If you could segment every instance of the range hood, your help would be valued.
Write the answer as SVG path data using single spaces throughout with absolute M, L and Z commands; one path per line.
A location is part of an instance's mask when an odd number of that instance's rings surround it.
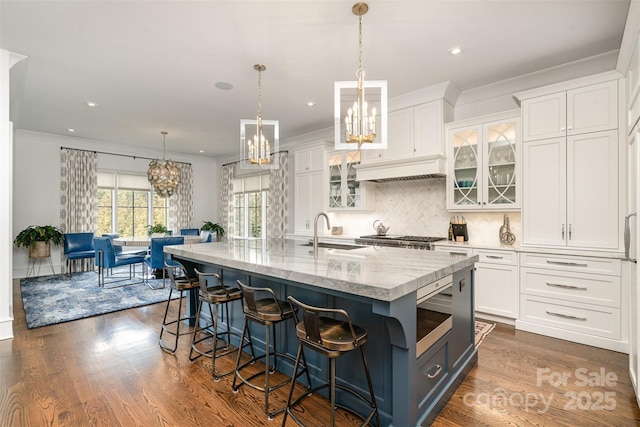
M 395 162 L 391 161 L 387 161 L 378 163 L 362 164 L 355 166 L 356 170 L 356 181 L 367 181 L 382 182 L 434 178 L 441 178 L 446 176 L 446 157 L 438 154 L 434 155 L 424 156 L 414 160 L 403 159 Z

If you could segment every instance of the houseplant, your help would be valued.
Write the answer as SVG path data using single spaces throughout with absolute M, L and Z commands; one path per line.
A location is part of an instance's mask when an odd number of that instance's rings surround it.
M 217 223 L 214 223 L 210 221 L 204 221 L 203 220 L 204 224 L 201 228 L 201 231 L 209 231 L 217 234 L 218 238 L 222 238 L 224 236 L 225 232 L 225 231 L 221 225 Z
M 158 235 L 166 236 L 168 230 L 163 224 L 157 223 L 156 224 L 148 226 L 148 235 L 151 236 L 160 236 Z
M 14 244 L 19 247 L 27 247 L 29 250 L 29 258 L 44 258 L 50 256 L 50 241 L 55 245 L 61 245 L 64 241 L 64 235 L 60 229 L 51 225 L 37 226 L 32 225 L 26 228 L 19 233 L 14 240 Z

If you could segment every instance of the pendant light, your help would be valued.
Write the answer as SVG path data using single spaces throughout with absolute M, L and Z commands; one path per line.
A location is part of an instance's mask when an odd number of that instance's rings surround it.
M 147 173 L 149 181 L 156 193 L 162 197 L 168 197 L 172 195 L 174 190 L 180 185 L 180 170 L 175 162 L 171 160 L 166 160 L 166 135 L 169 134 L 165 131 L 162 131 L 163 139 L 163 160 L 155 159 L 150 162 Z
M 359 2 L 352 7 L 352 13 L 358 17 L 359 24 L 358 31 L 358 44 L 359 48 L 358 67 L 356 74 L 357 81 L 339 81 L 334 83 L 334 112 L 335 148 L 351 150 L 356 149 L 381 149 L 387 147 L 387 81 L 365 81 L 365 72 L 363 67 L 362 30 L 362 16 L 368 12 L 368 4 Z M 376 117 L 379 111 L 380 116 Z
M 261 64 L 256 64 L 253 69 L 258 71 L 258 110 L 256 120 L 244 119 L 241 120 L 241 160 L 240 164 L 242 168 L 249 169 L 260 168 L 277 169 L 278 165 L 277 156 L 272 156 L 272 154 L 278 151 L 279 139 L 279 122 L 276 120 L 263 120 L 262 116 L 261 87 L 261 73 L 266 70 L 266 66 Z

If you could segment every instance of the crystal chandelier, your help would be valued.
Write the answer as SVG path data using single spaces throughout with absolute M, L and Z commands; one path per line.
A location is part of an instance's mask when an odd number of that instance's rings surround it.
M 352 150 L 355 143 L 358 148 L 386 148 L 387 88 L 386 81 L 364 81 L 365 73 L 363 68 L 362 39 L 362 16 L 367 13 L 369 6 L 365 3 L 356 3 L 352 8 L 353 14 L 359 17 L 359 36 L 358 40 L 359 48 L 358 68 L 356 72 L 357 81 L 335 82 L 335 148 Z M 376 104 L 380 109 L 380 119 L 378 124 Z
M 174 161 L 165 159 L 166 155 L 166 135 L 169 134 L 165 131 L 162 131 L 163 139 L 163 160 L 155 159 L 149 163 L 149 168 L 147 172 L 149 182 L 157 194 L 163 197 L 168 197 L 172 195 L 174 190 L 180 185 L 180 170 Z
M 241 167 L 247 168 L 251 168 L 256 165 L 260 168 L 266 166 L 270 168 L 278 168 L 277 161 L 272 161 L 271 154 L 278 151 L 279 135 L 279 122 L 276 120 L 263 120 L 261 110 L 261 73 L 266 70 L 266 66 L 257 63 L 254 68 L 258 73 L 258 111 L 256 120 L 249 120 L 245 119 L 241 120 L 241 142 L 242 154 Z

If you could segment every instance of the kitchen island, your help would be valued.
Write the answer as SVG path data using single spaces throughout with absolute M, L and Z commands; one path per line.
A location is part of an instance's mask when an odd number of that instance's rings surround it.
M 289 295 L 312 305 L 345 308 L 354 322 L 368 330 L 368 340 L 365 346 L 381 418 L 384 425 L 395 426 L 429 425 L 478 358 L 474 343 L 473 292 L 473 265 L 477 258 L 445 253 L 394 248 L 362 247 L 347 250 L 319 248 L 316 257 L 311 248 L 293 240 L 235 240 L 237 241 L 165 247 L 165 252 L 184 263 L 187 268 L 220 273 L 226 285 L 234 285 L 237 279 L 253 286 L 271 287 L 282 300 Z M 418 319 L 416 301 L 420 295 L 430 294 L 433 287 L 445 282 L 450 283 L 451 327 L 423 350 L 418 347 Z M 358 354 L 346 354 L 337 363 L 337 382 L 347 383 L 363 390 L 367 389 Z M 298 343 L 291 323 L 278 330 L 278 349 L 295 355 Z M 328 361 L 312 352 L 306 353 L 312 376 L 319 381 L 326 379 Z M 236 306 L 231 311 L 231 328 L 241 331 L 243 318 L 241 307 Z M 292 368 L 290 364 L 279 362 L 278 369 L 290 375 Z M 264 331 L 252 330 L 253 340 L 264 340 Z M 346 400 L 345 405 L 360 409 L 357 402 Z

